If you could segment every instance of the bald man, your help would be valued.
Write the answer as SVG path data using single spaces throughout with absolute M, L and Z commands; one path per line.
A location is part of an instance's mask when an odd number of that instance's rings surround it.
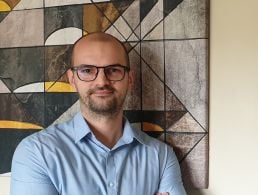
M 178 161 L 171 147 L 131 127 L 129 122 L 123 115 L 123 105 L 127 94 L 133 84 L 133 75 L 130 69 L 128 55 L 122 43 L 112 36 L 104 33 L 94 33 L 83 37 L 76 42 L 73 48 L 72 61 L 72 66 L 67 72 L 70 84 L 76 89 L 80 98 L 80 112 L 75 115 L 73 119 L 65 123 L 51 126 L 26 138 L 20 143 L 15 152 L 12 163 L 11 195 L 111 195 L 154 195 L 158 194 L 181 195 L 186 195 L 183 185 Z

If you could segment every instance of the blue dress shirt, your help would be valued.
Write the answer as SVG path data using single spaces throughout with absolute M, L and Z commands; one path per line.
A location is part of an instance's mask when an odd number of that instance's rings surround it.
M 122 136 L 111 150 L 97 140 L 84 119 L 80 112 L 73 119 L 63 124 L 55 125 L 36 133 L 24 139 L 18 146 L 14 154 L 12 163 L 11 184 L 11 195 L 116 195 L 154 195 L 158 192 L 169 192 L 170 195 L 186 195 L 182 182 L 178 161 L 172 148 L 156 139 L 150 137 L 143 132 L 133 129 L 127 120 L 125 123 Z

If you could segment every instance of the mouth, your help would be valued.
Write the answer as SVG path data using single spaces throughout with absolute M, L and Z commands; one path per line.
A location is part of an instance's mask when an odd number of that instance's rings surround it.
M 111 90 L 95 90 L 97 91 L 94 91 L 94 93 L 91 93 L 95 96 L 100 97 L 107 97 L 112 95 L 113 93 L 113 91 Z

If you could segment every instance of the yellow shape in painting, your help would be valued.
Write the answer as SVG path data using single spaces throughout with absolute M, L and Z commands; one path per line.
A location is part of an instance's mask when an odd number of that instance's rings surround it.
M 17 121 L 1 120 L 0 121 L 0 128 L 16 129 L 43 129 L 43 127 L 30 123 Z
M 163 131 L 163 129 L 158 125 L 151 123 L 147 122 L 143 122 L 143 130 L 146 131 Z
M 11 7 L 5 2 L 2 0 L 0 0 L 0 12 L 7 11 L 11 11 Z
M 68 84 L 70 83 L 60 82 L 45 82 L 45 88 L 47 92 L 76 92 L 72 85 Z

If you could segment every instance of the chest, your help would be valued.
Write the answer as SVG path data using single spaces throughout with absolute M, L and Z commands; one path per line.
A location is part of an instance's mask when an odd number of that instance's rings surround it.
M 106 152 L 95 146 L 90 144 L 89 144 L 75 150 L 66 149 L 65 151 L 59 151 L 60 154 L 57 154 L 50 168 L 52 171 L 51 176 L 53 182 L 60 194 L 64 195 L 69 194 L 82 194 L 117 195 L 121 194 L 125 195 L 134 194 L 149 195 L 154 194 L 158 188 L 161 172 L 159 164 L 158 154 L 154 151 L 140 145 L 131 145 L 125 146 L 116 151 Z

